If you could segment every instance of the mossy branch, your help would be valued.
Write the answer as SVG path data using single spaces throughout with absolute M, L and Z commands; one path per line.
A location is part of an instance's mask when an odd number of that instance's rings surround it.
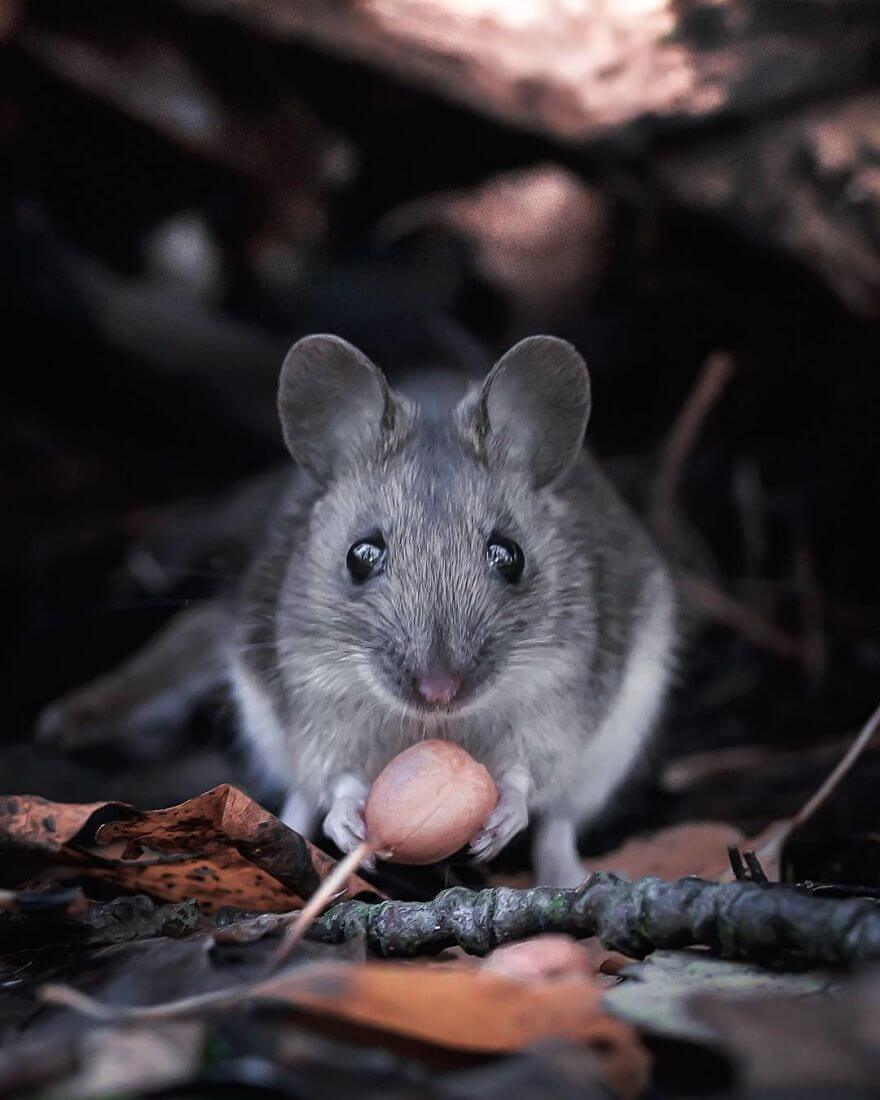
M 308 937 L 332 944 L 363 936 L 370 951 L 385 958 L 432 954 L 457 944 L 472 954 L 483 955 L 499 944 L 547 932 L 566 933 L 579 938 L 597 935 L 606 947 L 639 959 L 654 950 L 702 945 L 725 957 L 765 961 L 787 956 L 822 965 L 845 965 L 880 957 L 880 910 L 873 903 L 860 900 L 818 899 L 781 885 L 768 890 L 750 882 L 719 884 L 690 877 L 670 882 L 651 877 L 631 882 L 606 872 L 596 872 L 578 889 L 535 888 L 531 889 L 494 888 L 477 892 L 452 887 L 425 903 L 389 901 L 374 905 L 356 901 L 340 902 L 315 922 Z
M 726 957 L 764 961 L 796 958 L 803 963 L 840 966 L 880 958 L 880 910 L 869 900 L 818 899 L 789 887 L 763 888 L 752 882 L 716 883 L 688 877 L 671 883 L 653 877 L 630 882 L 609 873 L 596 872 L 578 889 L 537 888 L 524 890 L 497 888 L 476 892 L 458 887 L 441 892 L 432 902 L 389 901 L 373 904 L 357 901 L 340 902 L 311 925 L 306 936 L 334 944 L 362 936 L 371 952 L 387 957 L 432 954 L 454 945 L 481 956 L 500 944 L 546 932 L 567 933 L 579 938 L 598 935 L 606 947 L 640 959 L 654 950 L 703 945 Z M 266 981 L 249 986 L 215 991 L 164 1004 L 125 1008 L 105 1004 L 67 986 L 48 985 L 41 988 L 41 997 L 48 1003 L 65 1005 L 98 1019 L 169 1019 L 230 1005 L 266 990 Z

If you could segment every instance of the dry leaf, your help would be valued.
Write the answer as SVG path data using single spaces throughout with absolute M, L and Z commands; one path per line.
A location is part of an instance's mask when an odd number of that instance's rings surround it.
M 631 838 L 614 852 L 584 861 L 585 873 L 600 870 L 620 874 L 632 880 L 651 875 L 670 881 L 687 876 L 694 876 L 711 881 L 728 881 L 733 878 L 726 849 L 731 846 L 746 850 L 758 850 L 784 826 L 785 822 L 773 822 L 758 836 L 749 838 L 732 825 L 716 822 L 696 822 L 670 826 L 655 833 Z M 779 878 L 779 861 L 778 856 L 763 863 L 765 873 L 771 880 Z
M 750 963 L 716 958 L 706 952 L 694 950 L 672 951 L 659 950 L 654 952 L 643 961 L 630 964 L 623 972 L 623 980 L 605 995 L 605 1006 L 616 1015 L 651 1034 L 697 1041 L 713 1036 L 700 1014 L 693 1011 L 693 997 L 711 994 L 729 998 L 776 994 L 787 994 L 817 1002 L 818 995 L 835 994 L 840 984 L 840 977 L 828 971 L 810 970 L 791 973 L 775 971 Z
M 114 880 L 171 902 L 193 896 L 208 910 L 226 906 L 267 911 L 289 910 L 299 907 L 334 866 L 334 861 L 271 815 L 241 791 L 228 785 L 223 785 L 175 807 L 154 811 L 126 810 L 126 819 L 105 824 L 98 832 L 98 845 L 125 840 L 124 863 L 115 866 Z M 184 856 L 179 862 L 155 864 L 141 858 L 149 850 Z M 348 896 L 377 892 L 355 875 L 349 881 Z
M 573 976 L 592 978 L 595 970 L 592 959 L 577 940 L 567 935 L 546 933 L 495 948 L 482 962 L 482 971 L 521 981 L 541 981 L 567 979 Z
M 501 1054 L 527 1049 L 546 1040 L 565 1040 L 589 1050 L 601 1075 L 614 1092 L 627 1100 L 641 1094 L 649 1080 L 653 1060 L 628 1022 L 605 1014 L 602 989 L 589 977 L 575 975 L 556 980 L 531 982 L 517 980 L 459 964 L 327 961 L 301 964 L 283 973 L 254 983 L 151 1004 L 121 1005 L 95 999 L 67 986 L 47 985 L 39 991 L 45 1002 L 68 1007 L 113 1025 L 169 1022 L 258 1000 L 288 1006 L 299 1023 L 335 1032 L 339 1022 L 346 1024 L 346 1034 L 358 1029 L 374 1044 L 378 1033 L 384 1033 L 383 1045 L 392 1045 L 395 1037 L 410 1051 L 412 1042 L 463 1054 Z
M 7 855 L 26 856 L 36 854 L 58 854 L 75 839 L 96 811 L 123 804 L 108 802 L 73 804 L 52 802 L 37 796 L 0 796 L 0 853 Z
M 358 965 L 319 963 L 303 966 L 254 986 L 247 996 L 286 1002 L 294 1008 L 447 1048 L 477 1053 L 501 1053 L 523 1049 L 549 1038 L 565 1038 L 592 1050 L 607 1082 L 619 1096 L 634 1097 L 647 1085 L 652 1061 L 630 1026 L 605 1014 L 601 1006 L 603 991 L 588 978 L 576 976 L 549 982 L 526 983 L 474 968 L 428 964 L 370 962 Z
M 742 832 L 734 826 L 717 822 L 696 822 L 675 825 L 650 833 L 629 838 L 620 848 L 600 856 L 583 859 L 584 878 L 595 871 L 610 871 L 632 880 L 651 875 L 670 881 L 689 875 L 710 879 L 718 878 L 728 867 L 727 848 L 731 845 L 750 847 L 756 842 L 747 840 Z M 532 877 L 526 874 L 492 876 L 491 885 L 524 888 L 534 885 Z
M 581 947 L 587 956 L 594 971 L 594 979 L 604 988 L 613 987 L 617 981 L 617 976 L 624 967 L 632 964 L 633 959 L 619 952 L 604 948 L 599 938 L 595 936 L 579 941 Z
M 285 911 L 298 908 L 333 867 L 335 862 L 234 787 L 225 784 L 168 810 L 142 811 L 121 803 L 59 804 L 31 796 L 0 799 L 0 851 L 49 863 L 76 864 L 78 873 L 111 881 L 124 889 L 147 893 L 165 902 L 194 898 L 207 910 L 227 906 L 263 911 Z M 106 851 L 72 845 L 96 812 L 111 810 L 117 819 L 100 826 L 96 843 Z M 356 875 L 348 885 L 349 896 L 379 893 Z
M 770 995 L 730 997 L 723 989 L 702 990 L 688 1000 L 688 1010 L 711 1036 L 714 1044 L 727 1053 L 738 1069 L 738 1076 L 750 1093 L 780 1096 L 875 1096 L 880 1065 L 880 1037 L 877 1026 L 880 991 L 877 972 L 867 971 L 853 981 L 836 985 L 831 994 L 794 989 L 771 991 Z
M 634 880 L 651 874 L 670 881 L 689 875 L 710 879 L 716 878 L 728 865 L 726 852 L 729 845 L 742 846 L 746 841 L 741 831 L 730 825 L 714 822 L 700 822 L 675 825 L 652 834 L 631 838 L 613 853 L 583 861 L 586 874 L 598 870 L 613 872 Z

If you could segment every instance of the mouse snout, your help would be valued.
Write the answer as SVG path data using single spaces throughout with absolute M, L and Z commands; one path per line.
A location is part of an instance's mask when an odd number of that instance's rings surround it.
M 460 674 L 439 666 L 434 666 L 426 669 L 417 671 L 414 676 L 414 683 L 416 691 L 422 702 L 431 706 L 448 706 L 457 697 L 462 685 L 462 678 Z

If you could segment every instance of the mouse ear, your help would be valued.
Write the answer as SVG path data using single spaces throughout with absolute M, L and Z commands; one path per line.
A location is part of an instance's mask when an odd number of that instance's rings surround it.
M 520 341 L 496 363 L 484 382 L 480 397 L 482 428 L 487 458 L 504 465 L 512 465 L 528 473 L 535 487 L 539 488 L 556 480 L 571 468 L 581 449 L 591 406 L 589 377 L 585 361 L 571 344 L 552 336 L 535 336 Z
M 330 335 L 311 335 L 296 342 L 285 357 L 279 381 L 278 408 L 285 442 L 295 461 L 321 483 L 326 483 L 343 464 L 379 451 L 383 430 L 390 425 L 393 409 L 388 385 L 382 373 L 363 353 L 343 339 Z

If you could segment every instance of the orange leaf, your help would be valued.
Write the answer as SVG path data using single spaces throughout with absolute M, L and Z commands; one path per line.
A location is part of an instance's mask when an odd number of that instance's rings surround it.
M 0 852 L 14 851 L 17 855 L 58 853 L 75 838 L 95 812 L 109 806 L 120 806 L 120 803 L 104 802 L 77 804 L 52 802 L 38 796 L 23 795 L 0 797 Z
M 208 910 L 228 906 L 266 911 L 288 910 L 300 907 L 334 866 L 334 861 L 279 821 L 237 788 L 224 784 L 174 807 L 152 811 L 128 810 L 124 820 L 111 822 L 98 829 L 98 844 L 127 841 L 126 855 L 141 855 L 145 850 L 192 855 L 176 863 L 152 863 L 136 859 L 125 861 L 114 870 L 114 880 L 170 901 L 194 896 Z M 376 891 L 356 875 L 350 880 L 347 896 L 352 897 L 364 891 L 376 895 Z
M 585 875 L 596 870 L 611 871 L 633 880 L 651 875 L 670 880 L 692 875 L 709 879 L 717 878 L 728 865 L 726 853 L 729 845 L 743 846 L 744 838 L 740 830 L 731 825 L 715 822 L 695 822 L 671 826 L 653 833 L 631 838 L 615 851 L 599 857 L 584 860 Z
M 442 1047 L 475 1053 L 496 1054 L 523 1049 L 550 1038 L 563 1038 L 592 1049 L 605 1079 L 620 1096 L 634 1097 L 646 1087 L 652 1060 L 629 1025 L 605 1014 L 601 1004 L 604 991 L 584 976 L 546 982 L 526 983 L 481 970 L 452 965 L 395 963 L 385 961 L 355 965 L 328 962 L 305 965 L 251 987 L 246 996 L 283 1002 L 302 1010 Z
M 299 908 L 333 867 L 335 862 L 234 787 L 223 785 L 171 808 L 144 812 L 122 803 L 56 804 L 34 796 L 0 798 L 0 851 L 10 851 L 28 861 L 75 863 L 79 873 L 111 881 L 128 890 L 142 891 L 166 902 L 194 898 L 208 910 L 225 906 L 264 911 L 286 911 Z M 97 845 L 117 845 L 123 857 L 69 846 L 94 813 L 110 808 L 117 819 L 98 828 Z M 349 883 L 348 896 L 378 892 L 356 876 Z

